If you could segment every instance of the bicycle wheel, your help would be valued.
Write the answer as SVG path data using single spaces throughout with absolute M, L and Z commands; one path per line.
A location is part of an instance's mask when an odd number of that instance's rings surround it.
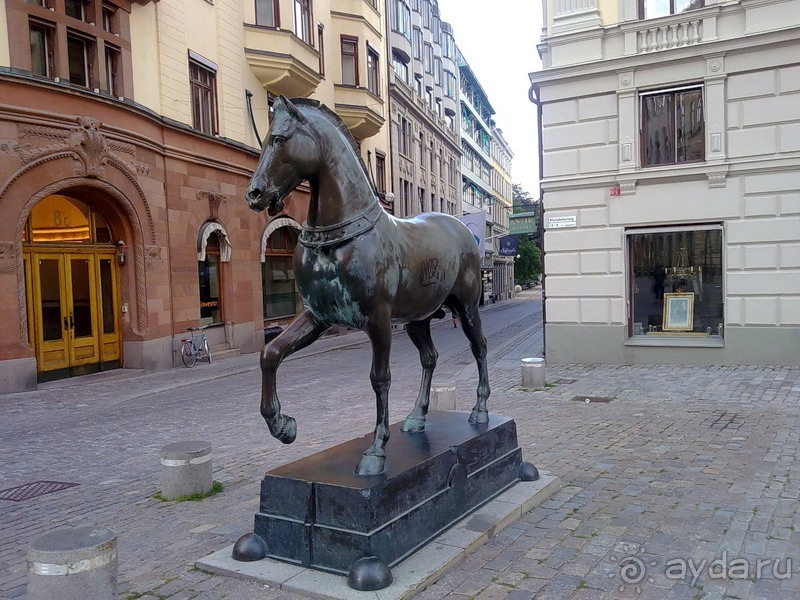
M 181 354 L 182 360 L 184 364 L 188 369 L 194 366 L 197 360 L 197 353 L 194 348 L 194 344 L 190 341 L 187 341 L 182 344 L 181 350 Z
M 204 339 L 203 344 L 203 351 L 207 357 L 209 365 L 210 364 L 212 363 L 212 356 L 210 348 L 207 339 Z

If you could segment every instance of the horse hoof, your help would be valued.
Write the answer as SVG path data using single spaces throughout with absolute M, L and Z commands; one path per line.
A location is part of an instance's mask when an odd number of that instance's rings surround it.
M 425 430 L 425 418 L 406 418 L 401 428 L 401 431 L 411 433 L 421 432 Z
M 373 476 L 383 473 L 385 464 L 385 457 L 365 454 L 362 458 L 355 472 L 356 475 L 363 476 Z
M 481 410 L 473 409 L 471 413 L 469 418 L 469 422 L 473 424 L 484 424 L 489 422 L 488 410 Z
M 284 444 L 290 444 L 295 441 L 297 430 L 296 420 L 292 417 L 285 417 L 283 425 L 278 433 L 275 437 Z

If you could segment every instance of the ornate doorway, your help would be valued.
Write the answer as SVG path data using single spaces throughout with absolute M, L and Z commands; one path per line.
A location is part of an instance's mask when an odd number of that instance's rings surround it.
M 39 382 L 121 367 L 121 337 L 118 255 L 110 227 L 100 212 L 77 199 L 62 195 L 50 195 L 34 207 L 27 222 L 23 239 L 29 331 L 29 342 L 35 347 Z

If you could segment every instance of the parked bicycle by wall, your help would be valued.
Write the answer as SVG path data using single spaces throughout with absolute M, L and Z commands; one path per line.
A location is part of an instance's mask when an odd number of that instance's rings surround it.
M 181 347 L 181 355 L 183 363 L 188 368 L 193 367 L 199 358 L 207 358 L 209 364 L 212 364 L 212 356 L 205 331 L 207 326 L 197 326 L 186 328 L 190 333 L 190 337 L 182 340 Z

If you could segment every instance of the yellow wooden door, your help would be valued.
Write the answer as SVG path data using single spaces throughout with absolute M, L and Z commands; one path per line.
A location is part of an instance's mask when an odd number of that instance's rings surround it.
M 120 337 L 120 311 L 118 265 L 116 259 L 116 254 L 112 253 L 96 255 L 97 269 L 98 311 L 99 309 L 98 321 L 100 353 L 100 360 L 104 363 L 113 363 L 117 361 L 121 362 Z
M 69 339 L 69 366 L 71 367 L 100 362 L 97 305 L 97 289 L 96 260 L 92 254 L 71 254 L 66 256 L 66 296 L 70 334 Z
M 35 344 L 39 371 L 49 371 L 68 368 L 70 363 L 69 341 L 70 337 L 69 312 L 66 305 L 66 290 L 65 257 L 61 254 L 34 254 L 31 262 L 32 272 L 29 300 L 33 307 Z

